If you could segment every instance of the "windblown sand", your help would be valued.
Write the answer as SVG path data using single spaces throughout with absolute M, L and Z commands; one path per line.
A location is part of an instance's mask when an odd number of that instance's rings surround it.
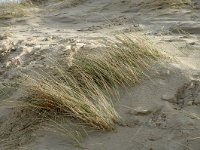
M 152 75 L 150 80 L 143 81 L 141 84 L 122 92 L 121 93 L 120 101 L 116 104 L 117 109 L 124 121 L 124 126 L 117 127 L 116 131 L 106 133 L 98 132 L 89 132 L 83 143 L 84 147 L 89 150 L 185 150 L 200 150 L 200 14 L 200 2 L 196 0 L 193 6 L 186 6 L 181 9 L 164 7 L 160 7 L 155 10 L 153 4 L 147 8 L 147 0 L 73 0 L 56 2 L 51 0 L 37 13 L 30 17 L 17 18 L 10 20 L 0 20 L 0 81 L 3 82 L 17 78 L 17 71 L 22 68 L 52 67 L 47 62 L 47 57 L 66 57 L 77 51 L 88 49 L 95 49 L 101 47 L 101 42 L 111 39 L 118 33 L 125 33 L 133 36 L 139 34 L 147 35 L 162 52 L 166 52 L 172 59 L 167 63 L 159 64 L 153 68 L 157 72 Z M 55 133 L 38 130 L 31 135 L 35 138 L 18 149 L 39 150 L 77 150 L 82 149 L 67 142 L 66 138 Z M 5 126 L 5 122 L 10 110 L 0 104 L 0 126 L 2 131 Z M 0 99 L 5 100 L 6 96 L 1 92 Z

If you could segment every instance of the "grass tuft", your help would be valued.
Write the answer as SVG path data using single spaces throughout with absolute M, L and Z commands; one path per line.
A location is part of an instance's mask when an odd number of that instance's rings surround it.
M 27 102 L 29 107 L 33 107 L 39 110 L 55 111 L 59 113 L 63 113 L 68 114 L 68 116 L 82 121 L 86 125 L 91 126 L 97 129 L 103 129 L 112 130 L 115 122 L 117 122 L 120 118 L 112 106 L 107 100 L 107 98 L 92 79 L 84 74 L 83 72 L 79 72 L 83 79 L 84 77 L 83 84 L 88 87 L 84 87 L 86 88 L 81 87 L 79 81 L 75 79 L 73 75 L 68 72 L 64 71 L 59 68 L 57 71 L 61 74 L 60 78 L 58 78 L 48 75 L 50 74 L 34 73 L 32 71 L 32 75 L 23 75 L 26 79 L 23 85 L 28 90 L 27 92 L 31 94 L 29 99 Z
M 129 36 L 124 36 L 122 37 L 118 37 L 114 43 L 107 44 L 106 48 L 101 56 L 99 53 L 82 54 L 78 54 L 74 57 L 70 66 L 69 67 L 66 60 L 66 65 L 54 65 L 54 72 L 57 72 L 57 76 L 52 76 L 51 73 L 46 73 L 47 71 L 40 70 L 39 72 L 31 71 L 32 74 L 23 74 L 23 78 L 27 78 L 23 84 L 28 94 L 29 99 L 28 103 L 38 109 L 50 110 L 67 113 L 70 117 L 78 119 L 87 125 L 99 129 L 113 130 L 114 124 L 120 121 L 120 117 L 115 110 L 108 94 L 115 92 L 118 87 L 132 86 L 136 83 L 139 83 L 142 78 L 146 76 L 146 71 L 151 68 L 151 65 L 159 59 L 160 55 L 158 51 L 146 42 L 145 44 L 144 38 L 132 40 Z
M 0 6 L 0 19 L 9 19 L 23 17 L 27 17 L 33 15 L 34 12 L 38 11 L 38 9 L 37 5 L 40 4 L 42 4 L 40 3 L 44 1 L 30 0 L 25 0 L 19 3 L 20 2 L 9 2 L 1 3 Z
M 143 37 L 138 38 L 138 37 L 133 40 L 133 38 L 126 36 L 116 37 L 117 41 L 116 41 L 109 44 L 104 51 L 100 54 L 95 53 L 91 53 L 86 55 L 79 55 L 74 58 L 72 65 L 69 69 L 72 73 L 79 81 L 81 83 L 83 79 L 82 79 L 77 70 L 81 70 L 85 74 L 93 79 L 97 85 L 105 90 L 112 89 L 121 86 L 125 87 L 128 86 L 132 86 L 136 83 L 140 83 L 141 79 L 147 76 L 146 72 L 151 68 L 152 64 L 160 58 L 161 54 Z
M 162 56 L 152 45 L 147 39 L 139 37 L 120 36 L 113 42 L 107 43 L 102 51 L 88 53 L 82 52 L 78 52 L 73 58 L 73 59 L 62 61 L 62 65 L 56 63 L 52 66 L 53 70 L 44 70 L 40 69 L 36 70 L 27 70 L 28 73 L 21 73 L 22 78 L 22 82 L 19 87 L 22 92 L 22 96 L 18 100 L 18 106 L 20 106 L 20 110 L 31 110 L 34 112 L 39 112 L 36 114 L 47 114 L 48 118 L 55 118 L 60 116 L 64 116 L 77 123 L 85 127 L 91 127 L 100 130 L 112 130 L 115 128 L 115 124 L 121 123 L 121 119 L 115 108 L 111 98 L 117 91 L 118 87 L 123 87 L 132 86 L 135 84 L 140 82 L 143 78 L 147 76 L 147 73 L 151 68 Z M 64 129 L 64 133 L 68 131 L 65 127 L 59 125 L 60 130 Z M 79 140 L 75 137 L 76 141 L 80 145 Z M 45 117 L 39 117 L 44 119 Z

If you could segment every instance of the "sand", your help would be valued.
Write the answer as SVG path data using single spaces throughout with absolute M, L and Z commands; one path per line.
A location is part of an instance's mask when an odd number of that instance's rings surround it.
M 69 56 L 72 51 L 77 50 L 97 48 L 101 46 L 100 42 L 113 38 L 118 32 L 133 35 L 141 34 L 146 35 L 164 52 L 172 58 L 168 63 L 161 63 L 152 68 L 155 70 L 150 80 L 143 81 L 141 84 L 122 92 L 119 102 L 116 103 L 117 110 L 124 120 L 124 126 L 118 126 L 115 132 L 93 132 L 89 131 L 87 136 L 83 142 L 83 146 L 89 150 L 109 150 L 113 149 L 120 150 L 200 150 L 200 55 L 200 2 L 196 0 L 194 7 L 186 6 L 182 9 L 163 7 L 154 10 L 155 6 L 146 6 L 147 0 L 80 0 L 61 2 L 56 3 L 52 0 L 31 17 L 18 18 L 10 20 L 0 21 L 0 80 L 2 82 L 16 78 L 18 70 L 22 68 L 50 67 L 47 61 L 47 57 L 62 57 Z M 39 130 L 32 133 L 33 139 L 19 147 L 19 149 L 38 150 L 77 150 L 82 149 L 71 144 L 64 136 L 44 130 Z M 1 130 L 5 125 L 5 120 L 9 113 L 8 109 L 1 105 L 0 108 L 0 122 Z M 0 98 L 3 100 L 6 96 L 1 93 Z

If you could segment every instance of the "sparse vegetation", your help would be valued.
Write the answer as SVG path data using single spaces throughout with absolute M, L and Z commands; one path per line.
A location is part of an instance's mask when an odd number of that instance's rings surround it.
M 34 12 L 38 11 L 38 8 L 37 8 L 36 4 L 41 3 L 41 1 L 29 0 L 25 0 L 19 3 L 13 2 L 6 3 L 8 2 L 5 3 L 1 3 L 0 6 L 0 19 L 8 19 L 22 17 L 31 16 Z
M 159 55 L 158 51 L 154 48 L 147 42 L 143 45 L 144 41 L 148 41 L 144 37 L 136 38 L 134 40 L 126 36 L 121 37 L 117 37 L 118 42 L 113 42 L 107 46 L 105 50 L 100 54 L 92 53 L 85 55 L 84 54 L 76 56 L 73 61 L 73 63 L 69 70 L 79 81 L 82 80 L 81 76 L 77 70 L 81 70 L 85 74 L 93 79 L 98 86 L 102 88 L 106 91 L 108 91 L 108 89 L 112 89 L 116 87 L 121 86 L 125 87 L 127 86 L 131 86 L 136 83 L 139 83 L 141 79 L 145 76 L 145 72 L 149 69 L 153 62 L 158 60 Z
M 1 4 L 0 7 L 0 19 L 8 19 L 12 18 L 17 17 L 29 16 L 30 15 L 30 11 L 27 8 L 27 6 L 21 4 L 9 3 L 10 4 L 4 3 L 6 4 Z
M 72 60 L 72 65 L 67 67 L 63 66 L 54 66 L 58 74 L 56 77 L 49 74 L 43 73 L 46 71 L 36 72 L 32 72 L 32 75 L 23 75 L 26 79 L 25 86 L 28 91 L 31 105 L 41 109 L 51 110 L 68 113 L 72 117 L 81 120 L 88 125 L 100 129 L 105 129 L 109 130 L 113 129 L 115 123 L 121 119 L 113 107 L 109 98 L 105 91 L 111 90 L 112 91 L 116 89 L 116 87 L 123 86 L 123 87 L 132 85 L 139 82 L 141 78 L 145 76 L 145 72 L 159 57 L 159 53 L 153 48 L 150 45 L 144 44 L 144 39 L 141 45 L 141 38 L 134 41 L 128 37 L 124 37 L 122 38 L 118 38 L 118 43 L 112 43 L 112 45 L 107 47 L 102 56 L 97 53 L 84 55 L 78 55 Z
M 92 78 L 86 75 L 80 71 L 79 73 L 84 79 L 80 85 L 79 81 L 74 77 L 74 75 L 69 73 L 60 69 L 57 70 L 61 76 L 57 78 L 46 74 L 35 73 L 34 75 L 28 76 L 23 75 L 27 79 L 24 85 L 28 90 L 29 95 L 28 106 L 32 106 L 37 109 L 60 112 L 67 113 L 70 117 L 75 118 L 81 120 L 86 124 L 90 126 L 94 127 L 98 129 L 105 129 L 109 130 L 113 129 L 114 123 L 118 121 L 119 117 L 116 112 L 112 106 L 107 100 L 107 98 L 102 92 L 97 85 L 92 79 Z M 81 87 L 82 84 L 87 87 Z
M 145 75 L 145 73 L 162 55 L 145 39 L 143 38 L 135 38 L 134 41 L 131 37 L 125 36 L 117 37 L 117 41 L 107 44 L 101 55 L 97 52 L 88 54 L 83 52 L 83 54 L 77 53 L 71 62 L 65 60 L 62 65 L 54 64 L 52 71 L 47 70 L 27 71 L 30 73 L 23 73 L 21 74 L 23 78 L 20 88 L 23 92 L 23 96 L 18 99 L 18 106 L 20 106 L 20 110 L 30 110 L 34 112 L 40 112 L 36 114 L 46 113 L 49 118 L 54 118 L 57 116 L 64 116 L 77 122 L 84 126 L 91 127 L 100 130 L 113 130 L 116 123 L 120 123 L 121 119 L 112 102 L 111 97 L 117 91 L 117 87 L 122 87 L 131 86 L 140 81 Z M 57 74 L 52 75 L 53 72 Z

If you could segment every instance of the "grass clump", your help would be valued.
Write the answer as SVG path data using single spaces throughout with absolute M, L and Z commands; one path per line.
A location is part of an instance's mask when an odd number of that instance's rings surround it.
M 99 129 L 112 130 L 115 123 L 119 122 L 120 118 L 113 106 L 109 93 L 115 92 L 118 87 L 122 87 L 131 86 L 138 82 L 145 76 L 145 72 L 150 68 L 153 63 L 157 61 L 160 56 L 159 52 L 149 44 L 144 42 L 144 38 L 133 40 L 130 37 L 125 36 L 117 38 L 117 42 L 107 44 L 101 55 L 98 53 L 82 54 L 78 53 L 72 60 L 70 64 L 66 61 L 63 65 L 54 65 L 54 71 L 57 75 L 53 76 L 49 74 L 53 73 L 45 73 L 48 71 L 35 71 L 28 75 L 24 74 L 23 77 L 27 79 L 23 84 L 29 96 L 29 106 L 33 106 L 38 109 L 62 112 L 69 114 L 70 117 L 78 119 L 87 125 Z
M 1 3 L 0 6 L 0 19 L 9 19 L 23 17 L 31 16 L 34 12 L 38 11 L 38 7 L 34 4 L 39 4 L 39 1 L 25 0 L 21 2 L 9 2 Z
M 140 38 L 138 37 L 134 38 L 126 36 L 117 37 L 115 42 L 107 43 L 102 51 L 88 53 L 84 52 L 79 52 L 71 59 L 62 61 L 62 65 L 56 63 L 51 65 L 52 70 L 42 70 L 42 69 L 27 71 L 25 71 L 30 73 L 22 73 L 23 80 L 19 88 L 23 91 L 21 96 L 17 99 L 22 110 L 31 110 L 34 112 L 40 112 L 37 114 L 47 114 L 48 118 L 54 118 L 58 116 L 64 116 L 75 122 L 84 126 L 91 127 L 100 130 L 113 130 L 116 124 L 121 122 L 121 119 L 114 106 L 112 100 L 113 93 L 117 93 L 118 87 L 123 87 L 132 86 L 136 83 L 139 83 L 143 77 L 147 76 L 146 74 L 155 62 L 157 62 L 162 55 L 144 38 Z
M 108 45 L 104 51 L 100 54 L 95 53 L 91 53 L 87 55 L 79 55 L 74 58 L 72 65 L 69 70 L 73 73 L 78 80 L 82 80 L 81 76 L 79 75 L 77 70 L 80 70 L 93 79 L 97 85 L 105 90 L 116 88 L 120 86 L 126 87 L 127 86 L 132 86 L 136 83 L 139 83 L 144 76 L 145 78 L 147 72 L 151 67 L 154 62 L 158 60 L 161 55 L 144 37 L 139 37 L 141 38 L 136 37 L 135 39 L 127 36 L 123 36 L 121 37 L 117 37 L 117 42 L 113 42 Z
M 0 19 L 9 19 L 19 17 L 29 16 L 30 14 L 29 10 L 28 12 L 27 6 L 20 4 L 10 3 L 6 3 L 4 4 L 0 4 Z
M 23 75 L 27 79 L 24 86 L 31 95 L 29 95 L 29 99 L 27 102 L 28 106 L 34 107 L 35 109 L 42 110 L 53 111 L 55 112 L 68 114 L 68 116 L 77 119 L 81 121 L 86 125 L 91 126 L 97 129 L 103 129 L 112 130 L 115 122 L 119 121 L 119 117 L 115 110 L 112 106 L 107 100 L 107 98 L 97 85 L 92 79 L 91 77 L 87 76 L 82 72 L 78 72 L 84 80 L 81 80 L 86 87 L 81 87 L 79 82 L 73 75 L 66 71 L 63 71 L 63 69 L 57 68 L 57 70 L 61 76 L 57 77 L 54 77 L 47 74 L 38 73 L 34 73 L 30 76 Z

